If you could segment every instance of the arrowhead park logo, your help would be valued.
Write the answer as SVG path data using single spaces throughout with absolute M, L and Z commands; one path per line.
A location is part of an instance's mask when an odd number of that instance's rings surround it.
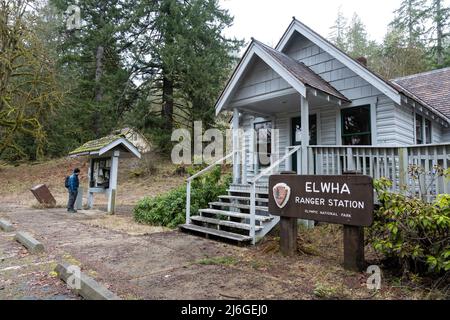
M 284 208 L 289 200 L 290 195 L 291 193 L 291 189 L 287 184 L 283 183 L 277 183 L 273 188 L 273 196 L 277 205 L 280 209 Z

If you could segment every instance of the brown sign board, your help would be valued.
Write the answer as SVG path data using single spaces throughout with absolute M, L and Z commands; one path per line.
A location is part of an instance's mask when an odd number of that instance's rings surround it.
M 43 184 L 39 184 L 30 189 L 32 190 L 31 191 L 36 198 L 39 202 L 39 203 L 51 206 L 55 206 L 56 205 L 56 201 L 53 196 L 50 192 L 47 186 Z
M 354 226 L 370 226 L 373 222 L 374 193 L 373 190 L 372 178 L 368 176 L 357 175 L 322 176 L 318 175 L 272 175 L 269 179 L 269 212 L 274 215 L 278 215 L 282 217 L 298 218 L 302 219 L 309 220 Z

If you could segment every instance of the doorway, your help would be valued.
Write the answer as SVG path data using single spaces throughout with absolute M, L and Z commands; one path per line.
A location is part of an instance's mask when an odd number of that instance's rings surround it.
M 291 118 L 291 145 L 294 146 L 301 145 L 301 117 Z M 309 117 L 309 127 L 310 141 L 310 145 L 317 145 L 317 115 L 312 113 Z M 295 153 L 292 157 L 292 171 L 297 172 L 297 157 Z

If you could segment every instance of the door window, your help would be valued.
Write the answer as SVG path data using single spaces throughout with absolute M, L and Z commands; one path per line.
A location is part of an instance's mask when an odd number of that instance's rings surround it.
M 271 153 L 272 149 L 271 140 L 272 121 L 264 121 L 266 122 L 255 123 L 254 126 L 256 134 L 257 140 L 256 138 L 257 160 L 260 167 L 265 167 L 270 165 Z

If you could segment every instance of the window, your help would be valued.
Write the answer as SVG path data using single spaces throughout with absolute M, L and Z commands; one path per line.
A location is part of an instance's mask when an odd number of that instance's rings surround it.
M 416 144 L 423 144 L 424 141 L 423 136 L 423 119 L 421 115 L 416 114 Z
M 341 110 L 342 128 L 342 143 L 345 145 L 371 145 L 371 128 L 370 109 L 370 105 L 365 106 L 354 107 Z
M 301 117 L 296 117 L 298 118 L 292 118 L 292 137 L 293 145 L 301 145 Z M 313 114 L 309 116 L 309 123 L 310 145 L 317 145 L 317 114 Z
M 255 123 L 254 126 L 256 133 L 257 141 L 256 141 L 258 165 L 261 167 L 270 165 L 271 151 L 271 137 L 272 121 L 267 121 L 265 122 Z
M 415 115 L 416 121 L 415 129 L 416 133 L 416 144 L 428 144 L 432 143 L 432 125 L 431 120 L 427 119 L 426 119 L 422 116 L 418 114 Z
M 426 144 L 428 144 L 432 143 L 432 136 L 431 121 L 427 119 L 425 119 L 425 138 Z

